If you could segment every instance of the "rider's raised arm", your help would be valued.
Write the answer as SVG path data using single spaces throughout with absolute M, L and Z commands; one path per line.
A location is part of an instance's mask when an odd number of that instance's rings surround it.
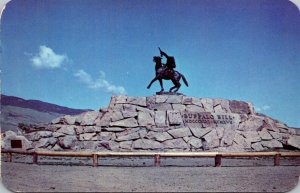
M 170 57 L 168 55 L 159 48 L 161 56 L 161 57 L 164 56 L 167 58 Z

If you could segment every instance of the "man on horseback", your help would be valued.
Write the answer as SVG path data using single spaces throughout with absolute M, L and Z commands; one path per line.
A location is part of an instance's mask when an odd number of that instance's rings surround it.
M 188 84 L 184 76 L 180 73 L 174 70 L 175 67 L 176 69 L 176 65 L 174 57 L 170 56 L 169 56 L 159 48 L 160 53 L 161 57 L 157 56 L 153 57 L 153 60 L 156 64 L 155 68 L 156 72 L 156 77 L 151 81 L 147 87 L 149 89 L 154 81 L 159 80 L 161 88 L 161 91 L 159 92 L 163 92 L 164 90 L 162 81 L 163 79 L 172 81 L 174 85 L 174 87 L 170 88 L 169 92 L 177 92 L 181 85 L 179 81 L 182 78 L 186 86 L 188 86 Z M 165 65 L 162 64 L 161 59 L 162 56 L 166 57 L 167 61 Z

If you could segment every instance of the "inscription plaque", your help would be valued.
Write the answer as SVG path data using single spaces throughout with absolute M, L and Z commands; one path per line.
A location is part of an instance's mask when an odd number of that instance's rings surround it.
M 205 112 L 190 112 L 184 111 L 186 112 L 181 112 L 182 119 L 184 124 L 210 124 L 225 125 L 230 124 L 228 125 L 234 124 L 237 118 L 235 117 L 239 115 L 231 114 L 220 114 Z

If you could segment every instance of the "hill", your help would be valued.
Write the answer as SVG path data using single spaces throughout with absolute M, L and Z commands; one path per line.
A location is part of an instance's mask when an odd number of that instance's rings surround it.
M 58 117 L 65 115 L 74 115 L 79 114 L 86 111 L 90 111 L 87 109 L 74 109 L 53 104 L 37 100 L 26 100 L 18 97 L 12 96 L 1 95 L 1 131 L 10 130 L 17 131 L 17 126 L 19 123 L 34 124 L 42 123 L 46 123 Z

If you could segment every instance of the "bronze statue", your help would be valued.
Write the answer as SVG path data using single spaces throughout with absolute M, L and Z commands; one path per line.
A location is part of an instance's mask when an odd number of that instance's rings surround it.
M 170 80 L 173 82 L 174 86 L 170 88 L 169 92 L 177 92 L 181 86 L 180 80 L 182 76 L 183 81 L 188 88 L 188 83 L 184 76 L 180 73 L 177 71 L 173 69 L 176 68 L 176 65 L 174 57 L 170 56 L 169 56 L 159 48 L 161 56 L 161 57 L 158 56 L 154 56 L 153 59 L 154 63 L 155 61 L 155 66 L 156 76 L 149 84 L 147 87 L 148 90 L 151 86 L 154 81 L 159 80 L 161 88 L 161 91 L 159 92 L 163 92 L 164 91 L 163 84 L 162 80 L 164 79 L 166 80 Z M 167 61 L 166 64 L 162 64 L 161 58 L 163 56 L 166 57 Z

